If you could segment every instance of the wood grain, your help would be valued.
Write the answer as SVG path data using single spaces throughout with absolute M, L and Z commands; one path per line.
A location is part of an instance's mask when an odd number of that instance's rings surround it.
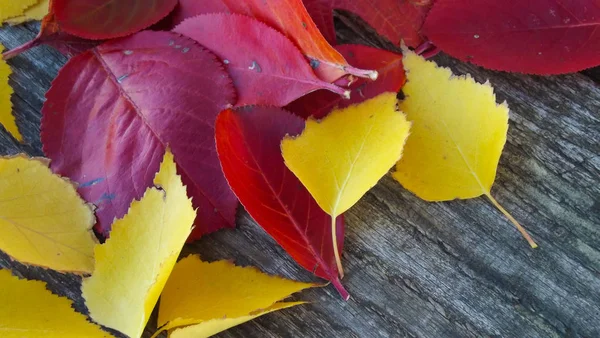
M 434 59 L 458 74 L 470 73 L 479 81 L 489 80 L 496 90 L 499 101 L 507 101 L 511 109 L 508 142 L 502 157 L 493 194 L 528 230 L 541 247 L 532 251 L 508 221 L 484 198 L 444 203 L 426 203 L 405 190 L 388 175 L 347 213 L 347 237 L 343 259 L 347 273 L 344 282 L 352 296 L 349 302 L 342 301 L 331 286 L 306 292 L 297 297 L 313 303 L 308 305 L 273 313 L 222 333 L 220 337 L 599 337 L 600 332 L 600 93 L 598 69 L 579 74 L 545 77 L 493 72 L 440 55 Z M 0 128 L 0 154 L 26 153 L 40 156 L 39 121 L 44 94 L 66 58 L 43 46 L 9 61 L 15 73 L 11 81 L 16 93 L 13 99 L 18 124 L 26 139 L 26 144 L 19 144 Z M 299 267 L 241 210 L 237 230 L 218 232 L 186 247 L 185 254 L 200 253 L 205 260 L 233 259 L 239 264 L 257 266 L 267 272 L 307 281 L 316 279 Z M 80 278 L 21 265 L 0 254 L 0 267 L 12 269 L 17 275 L 47 281 L 52 291 L 74 299 L 78 310 L 85 311 L 79 292 Z M 342 41 L 393 48 L 352 15 L 340 13 L 337 22 Z M 37 25 L 28 24 L 24 26 L 0 29 L 0 42 L 11 48 L 35 36 Z

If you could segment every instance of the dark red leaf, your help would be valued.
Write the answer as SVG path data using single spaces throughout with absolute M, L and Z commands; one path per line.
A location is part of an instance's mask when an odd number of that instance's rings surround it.
M 358 15 L 368 23 L 380 34 L 384 36 L 394 43 L 399 45 L 402 39 L 407 46 L 417 47 L 423 40 L 420 31 L 426 16 L 434 0 L 380 0 L 376 1 L 370 0 L 303 0 L 307 10 L 320 30 L 330 43 L 336 45 L 336 37 L 333 20 L 333 9 L 339 9 L 346 10 Z
M 73 35 L 89 39 L 108 39 L 130 35 L 156 23 L 169 14 L 177 4 L 178 0 L 84 0 L 52 0 L 52 7 L 61 30 Z
M 300 134 L 305 126 L 303 120 L 279 108 L 263 107 L 245 107 L 236 111 L 230 110 L 223 111 L 217 119 L 216 128 L 217 149 L 225 175 L 230 185 L 248 212 L 301 266 L 317 275 L 332 282 L 344 299 L 348 299 L 348 294 L 340 282 L 331 239 L 331 217 L 323 211 L 295 175 L 285 166 L 280 147 L 281 141 L 286 134 Z M 337 218 L 337 230 L 338 246 L 342 251 L 344 230 L 343 216 Z
M 71 59 L 60 72 L 47 94 L 47 100 L 43 108 L 42 137 L 45 153 L 52 161 L 53 170 L 79 183 L 79 191 L 86 200 L 96 205 L 98 221 L 96 228 L 102 235 L 107 235 L 114 218 L 124 216 L 133 199 L 139 199 L 151 184 L 167 146 L 171 148 L 184 182 L 199 212 L 193 237 L 233 225 L 238 201 L 229 188 L 220 168 L 214 140 L 214 123 L 219 112 L 235 103 L 234 89 L 230 78 L 214 55 L 201 47 L 194 41 L 171 32 L 157 32 L 145 31 L 127 38 L 108 42 Z
M 600 3 L 596 0 L 574 0 L 570 1 L 548 0 L 508 1 L 484 0 L 475 1 L 459 0 L 438 0 L 431 12 L 424 27 L 424 33 L 443 51 L 464 61 L 468 61 L 491 69 L 536 74 L 557 74 L 574 72 L 595 66 L 600 64 Z
M 264 105 L 283 106 L 304 95 L 318 89 L 326 89 L 336 92 L 337 96 L 347 94 L 345 90 L 341 88 L 319 79 L 312 70 L 307 60 L 293 43 L 282 34 L 257 20 L 247 16 L 232 14 L 218 13 L 201 15 L 186 20 L 174 29 L 175 32 L 188 36 L 215 53 L 224 63 L 232 78 L 238 93 L 238 106 L 249 105 Z
M 323 118 L 336 107 L 344 108 L 352 104 L 356 104 L 368 99 L 372 98 L 384 92 L 397 92 L 401 89 L 405 82 L 406 78 L 402 63 L 402 55 L 379 49 L 361 45 L 341 45 L 336 47 L 339 52 L 351 63 L 361 67 L 378 70 L 379 78 L 375 81 L 370 81 L 363 79 L 359 79 L 352 83 L 350 87 L 351 91 L 351 97 L 349 100 L 326 91 L 320 90 L 300 98 L 286 107 L 290 111 L 306 119 L 311 116 L 318 119 Z
M 350 66 L 342 56 L 327 42 L 310 17 L 301 0 L 247 0 L 243 1 L 237 0 L 180 0 L 180 7 L 177 13 L 176 24 L 187 18 L 202 14 L 208 14 L 216 11 L 246 15 L 257 19 L 278 30 L 296 44 L 305 56 L 309 58 L 316 74 L 323 80 L 330 83 L 347 74 L 363 77 L 376 78 L 377 74 L 371 71 L 358 69 Z

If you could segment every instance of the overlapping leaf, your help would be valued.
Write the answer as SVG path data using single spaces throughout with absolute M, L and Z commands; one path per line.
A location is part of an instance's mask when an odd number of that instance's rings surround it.
M 19 131 L 12 113 L 12 107 L 11 97 L 13 93 L 13 89 L 9 84 L 9 78 L 12 73 L 10 66 L 0 57 L 0 124 L 16 139 L 22 142 L 22 136 Z M 0 45 L 0 52 L 4 51 L 4 47 Z
M 302 97 L 288 105 L 286 108 L 297 115 L 305 118 L 312 117 L 318 119 L 322 118 L 335 108 L 344 108 L 375 97 L 380 94 L 386 92 L 398 92 L 403 85 L 406 79 L 405 73 L 402 64 L 402 55 L 397 54 L 383 50 L 361 45 L 340 45 L 335 48 L 352 64 L 358 67 L 368 69 L 373 69 L 378 72 L 379 76 L 376 81 L 372 81 L 365 79 L 358 79 L 351 84 L 351 96 L 349 100 L 329 92 L 321 90 L 314 92 Z
M 463 0 L 438 0 L 428 17 L 424 27 L 424 33 L 439 47 L 445 52 L 464 61 L 468 61 L 491 69 L 536 74 L 557 74 L 574 72 L 600 64 L 600 4 L 595 0 L 564 1 L 560 0 L 503 1 L 487 0 L 473 1 Z
M 52 160 L 52 169 L 80 183 L 79 191 L 86 200 L 98 206 L 97 215 L 99 222 L 96 229 L 106 236 L 115 217 L 123 217 L 133 199 L 139 199 L 151 183 L 167 145 L 172 149 L 184 182 L 198 212 L 194 237 L 234 224 L 237 200 L 229 188 L 220 168 L 214 142 L 214 123 L 218 112 L 235 104 L 235 95 L 231 79 L 214 56 L 191 40 L 169 32 L 142 32 L 126 39 L 112 41 L 71 59 L 61 71 L 47 94 L 47 100 L 43 108 L 42 137 L 45 152 Z
M 93 249 L 96 242 L 92 229 L 95 222 L 92 210 L 77 194 L 75 188 L 70 182 L 52 174 L 48 167 L 48 162 L 41 159 L 29 159 L 23 156 L 0 158 L 0 249 L 15 259 L 23 263 L 41 266 L 55 270 L 85 273 L 90 273 L 94 268 Z
M 181 20 L 201 14 L 212 13 L 216 11 L 247 15 L 255 18 L 278 30 L 292 40 L 310 60 L 314 70 L 321 79 L 327 82 L 332 82 L 347 74 L 351 74 L 361 77 L 369 77 L 373 79 L 377 77 L 376 72 L 354 68 L 346 62 L 342 55 L 335 50 L 325 39 L 310 17 L 301 0 L 250 0 L 246 1 L 230 0 L 205 0 L 201 1 L 191 0 L 180 0 L 180 7 L 177 13 L 177 20 Z
M 338 96 L 346 94 L 345 90 L 327 82 L 322 81 L 315 75 L 308 62 L 302 54 L 290 40 L 280 33 L 257 20 L 244 15 L 218 13 L 201 15 L 186 20 L 175 28 L 174 31 L 194 39 L 220 57 L 232 78 L 238 93 L 238 106 L 259 104 L 267 105 L 283 106 L 308 93 L 320 89 L 326 89 L 336 92 Z
M 490 193 L 496 174 L 497 165 L 506 140 L 508 128 L 508 108 L 507 104 L 497 105 L 493 88 L 487 83 L 483 85 L 477 83 L 469 76 L 455 78 L 449 69 L 437 67 L 434 62 L 429 62 L 406 49 L 404 63 L 408 76 L 408 81 L 403 90 L 407 97 L 400 105 L 400 109 L 406 113 L 408 118 L 413 124 L 411 135 L 407 142 L 402 159 L 398 162 L 394 176 L 403 186 L 425 200 L 438 201 L 472 198 L 485 195 L 515 224 L 533 248 L 537 246 L 522 227 L 495 200 Z
M 49 0 L 38 0 L 37 3 L 27 8 L 21 15 L 9 18 L 4 21 L 12 25 L 20 24 L 27 21 L 36 20 L 43 20 L 44 16 L 48 14 L 49 6 Z
M 305 129 L 300 136 L 294 137 L 289 136 L 284 139 L 281 146 L 286 165 L 295 174 L 308 190 L 322 209 L 334 218 L 346 211 L 352 206 L 372 187 L 379 181 L 400 158 L 410 127 L 404 115 L 396 109 L 397 104 L 396 93 L 385 93 L 359 104 L 331 112 L 325 119 L 318 121 L 311 119 L 307 120 Z M 340 257 L 336 257 L 339 272 L 342 272 Z M 337 245 L 336 232 L 333 233 L 334 250 Z
M 317 285 L 287 280 L 280 277 L 267 275 L 252 267 L 238 267 L 227 261 L 222 261 L 210 263 L 201 261 L 198 256 L 188 256 L 177 263 L 166 285 L 161 298 L 158 321 L 161 330 L 170 330 L 170 337 L 190 337 L 199 338 L 211 336 L 234 326 L 271 312 L 301 304 L 304 302 L 279 302 L 292 294 Z
M 354 0 L 302 0 L 317 26 L 330 43 L 336 44 L 336 37 L 333 19 L 333 9 L 339 9 L 346 10 L 358 15 L 368 23 L 380 34 L 386 37 L 392 42 L 399 45 L 401 41 L 410 46 L 415 47 L 423 41 L 420 31 L 429 10 L 434 0 L 380 0 L 376 1 Z
M 53 294 L 46 289 L 45 283 L 38 281 L 32 281 L 22 280 L 14 276 L 7 270 L 0 270 L 0 320 L 0 330 L 3 338 L 37 338 L 41 337 L 52 338 L 107 338 L 113 336 L 103 331 L 98 326 L 87 321 L 86 317 L 74 311 L 70 300 Z
M 320 277 L 330 280 L 346 300 L 349 296 L 339 281 L 331 232 L 331 218 L 322 210 L 299 180 L 286 167 L 281 154 L 280 143 L 287 133 L 294 135 L 301 133 L 305 123 L 302 119 L 278 108 L 256 107 L 247 107 L 238 111 L 228 110 L 221 113 L 217 120 L 216 137 L 219 156 L 226 177 L 230 185 L 251 216 L 303 267 Z M 337 246 L 341 254 L 344 232 L 343 218 L 339 216 L 336 224 Z
M 53 0 L 52 5 L 56 20 L 62 31 L 87 39 L 108 39 L 130 35 L 148 27 L 165 17 L 177 6 L 177 0 L 121 0 L 117 1 L 107 0 L 89 0 L 83 1 L 61 0 Z
M 176 172 L 176 167 L 171 153 L 167 152 L 154 182 L 156 187 L 148 188 L 140 201 L 134 201 L 125 217 L 116 221 L 110 237 L 103 245 L 98 245 L 95 250 L 96 266 L 92 276 L 83 281 L 82 292 L 91 316 L 96 322 L 124 333 L 131 337 L 140 337 L 152 311 L 174 266 L 187 237 L 190 233 L 195 214 L 191 201 L 187 197 L 185 188 Z
M 4 22 L 7 19 L 23 15 L 26 9 L 36 4 L 38 0 L 7 0 L 9 1 L 4 1 L 0 7 L 0 22 Z

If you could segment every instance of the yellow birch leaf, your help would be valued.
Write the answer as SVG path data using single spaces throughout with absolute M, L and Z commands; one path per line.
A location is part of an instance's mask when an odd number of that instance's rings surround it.
M 160 304 L 158 322 L 161 331 L 182 327 L 186 328 L 172 331 L 171 337 L 207 337 L 268 313 L 297 305 L 304 302 L 278 302 L 292 294 L 317 285 L 309 283 L 303 283 L 265 274 L 253 267 L 239 267 L 228 261 L 221 261 L 210 263 L 201 261 L 199 256 L 193 255 L 185 258 L 178 262 L 163 291 Z
M 92 209 L 80 198 L 71 182 L 53 174 L 48 167 L 48 161 L 41 159 L 32 159 L 22 156 L 0 158 L 0 249 L 18 261 L 28 264 L 36 265 L 61 271 L 91 273 L 94 267 L 94 259 L 93 252 L 96 241 L 92 230 L 95 220 Z
M 131 204 L 128 214 L 114 222 L 110 236 L 106 243 L 95 247 L 96 267 L 91 277 L 83 281 L 82 292 L 91 316 L 97 323 L 115 329 L 132 337 L 139 337 L 142 332 L 191 230 L 196 215 L 181 179 L 177 174 L 172 154 L 168 150 L 154 182 L 157 187 L 148 188 L 140 201 L 135 201 Z
M 449 69 L 437 66 L 434 62 L 428 61 L 412 52 L 405 50 L 403 63 L 407 73 L 407 83 L 403 89 L 406 98 L 400 105 L 400 109 L 406 113 L 408 118 L 413 124 L 411 135 L 407 142 L 402 159 L 398 163 L 393 177 L 409 190 L 426 201 L 445 201 L 455 199 L 467 199 L 484 195 L 513 222 L 533 247 L 537 246 L 519 223 L 492 197 L 490 192 L 494 181 L 499 160 L 507 137 L 509 110 L 506 103 L 498 105 L 493 90 L 489 83 L 479 84 L 470 75 L 455 77 Z
M 11 25 L 15 25 L 23 23 L 29 21 L 37 20 L 41 20 L 48 14 L 49 10 L 49 0 L 41 0 L 36 4 L 26 9 L 22 15 L 17 16 L 6 19 L 5 22 Z
M 38 2 L 38 0 L 0 0 L 0 22 L 4 22 L 5 20 L 9 18 L 18 16 L 23 15 L 24 11 Z
M 377 183 L 402 156 L 402 149 L 409 134 L 410 124 L 402 113 L 397 110 L 396 93 L 383 93 L 377 97 L 343 109 L 336 109 L 320 122 L 309 118 L 302 134 L 296 137 L 286 137 L 282 142 L 282 152 L 286 165 L 299 179 L 309 191 L 323 210 L 332 216 L 334 250 L 339 271 L 343 275 L 337 244 L 334 218 L 350 208 L 371 188 Z
M 12 106 L 11 97 L 13 93 L 13 89 L 9 84 L 9 78 L 12 73 L 8 64 L 0 56 L 0 124 L 16 139 L 20 142 L 22 141 L 22 136 L 19 131 L 12 113 Z M 0 53 L 4 51 L 4 46 L 0 45 Z
M 103 331 L 97 326 L 87 321 L 85 316 L 77 312 L 71 307 L 72 303 L 69 299 L 55 295 L 46 289 L 46 284 L 39 281 L 22 280 L 14 276 L 7 270 L 0 270 L 0 330 L 2 338 L 94 338 L 111 337 L 113 336 Z

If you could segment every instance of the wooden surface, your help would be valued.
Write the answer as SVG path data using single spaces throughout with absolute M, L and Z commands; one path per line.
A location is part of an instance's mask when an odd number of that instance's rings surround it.
M 310 290 L 297 297 L 313 303 L 268 315 L 225 332 L 220 337 L 578 337 L 600 337 L 600 104 L 600 70 L 563 76 L 544 77 L 492 72 L 440 55 L 434 59 L 458 74 L 470 73 L 479 81 L 491 80 L 500 101 L 506 100 L 511 108 L 510 130 L 492 193 L 529 231 L 541 248 L 532 250 L 507 220 L 484 198 L 444 203 L 426 203 L 405 190 L 388 175 L 347 213 L 347 236 L 343 259 L 347 274 L 343 282 L 352 296 L 351 301 L 343 302 L 332 287 Z M 55 51 L 42 47 L 10 60 L 14 73 L 11 83 L 16 93 L 13 99 L 18 124 L 25 136 L 26 144 L 18 144 L 0 128 L 0 155 L 24 152 L 33 155 L 42 155 L 39 134 L 40 115 L 44 94 L 65 59 Z M 184 253 L 199 253 L 207 260 L 227 258 L 243 265 L 255 265 L 268 272 L 306 281 L 316 280 L 298 266 L 241 210 L 237 230 L 219 232 L 185 248 Z M 47 281 L 51 290 L 76 300 L 76 308 L 83 311 L 83 303 L 79 293 L 80 278 L 15 264 L 0 252 L 0 268 L 11 268 L 17 275 Z M 351 17 L 342 14 L 338 20 L 342 40 L 379 45 L 385 44 Z M 0 42 L 11 48 L 35 36 L 36 24 L 0 29 Z

